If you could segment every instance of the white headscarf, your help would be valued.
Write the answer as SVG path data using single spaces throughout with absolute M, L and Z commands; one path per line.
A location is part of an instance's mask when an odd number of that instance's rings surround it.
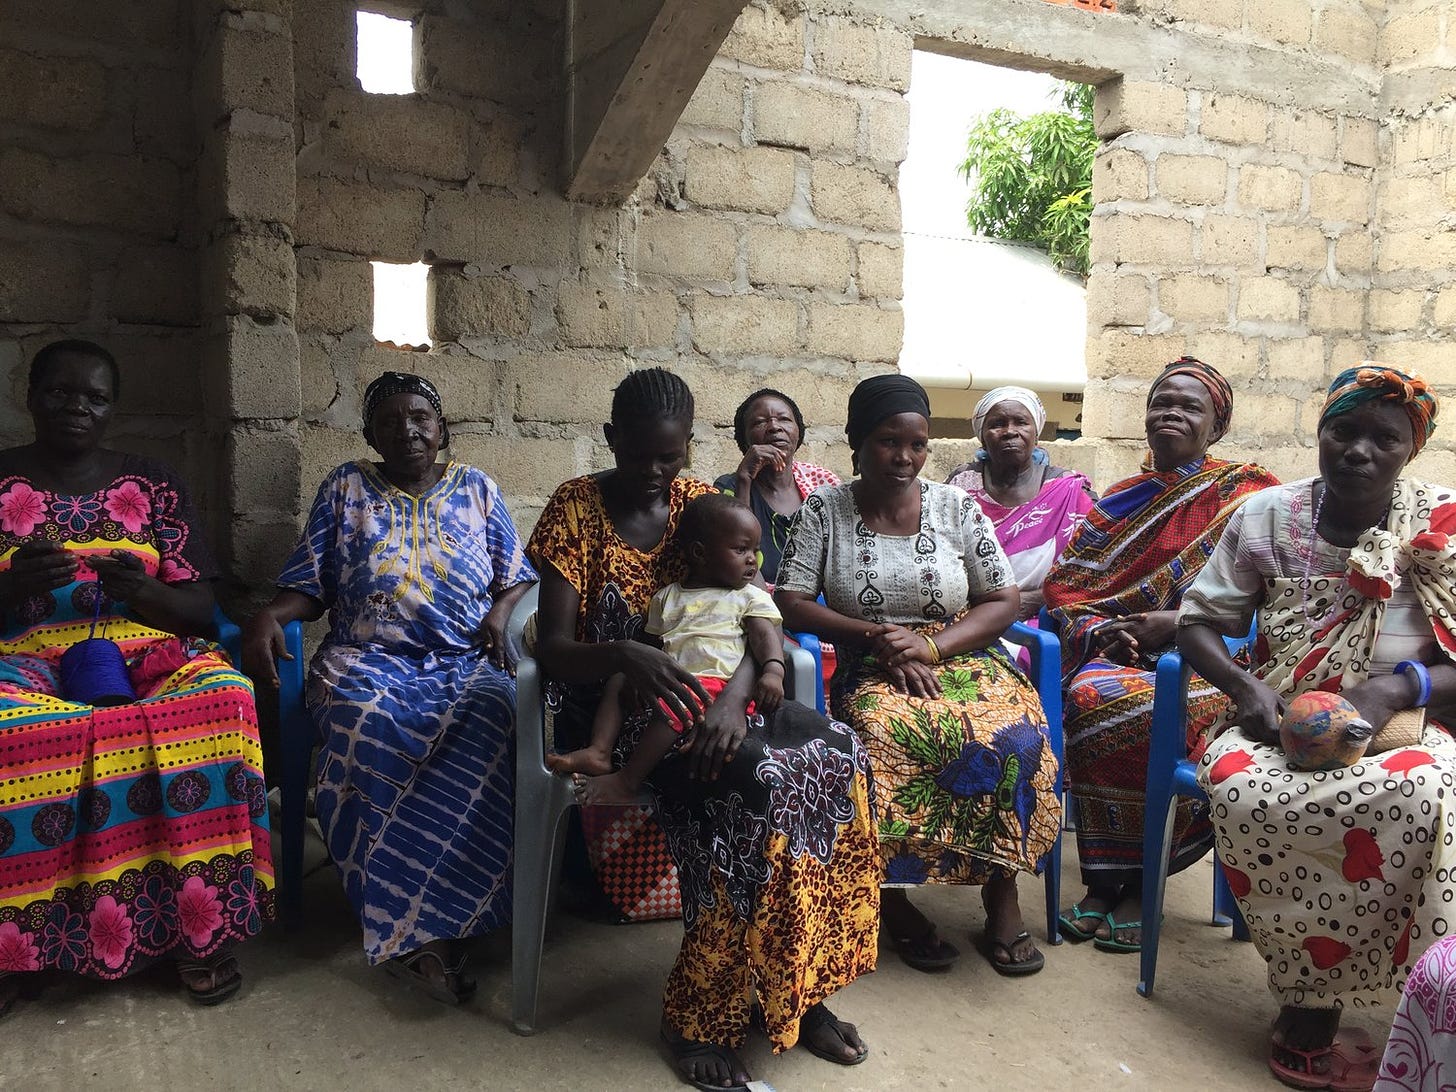
M 1005 401 L 1015 402 L 1023 406 L 1030 414 L 1035 424 L 1038 437 L 1044 428 L 1047 418 L 1045 408 L 1036 394 L 1027 388 L 1014 385 L 1008 385 L 995 388 L 986 394 L 976 405 L 972 421 L 973 433 L 980 441 L 983 425 L 993 406 Z

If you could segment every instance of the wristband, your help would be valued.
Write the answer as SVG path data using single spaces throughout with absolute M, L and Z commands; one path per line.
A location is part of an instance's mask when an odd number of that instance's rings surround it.
M 785 661 L 781 658 L 771 658 L 762 662 L 760 665 L 761 670 L 765 669 L 772 664 L 778 664 L 786 673 L 786 666 Z
M 1393 674 L 1401 674 L 1407 671 L 1414 671 L 1419 684 L 1419 693 L 1413 707 L 1418 708 L 1425 707 L 1429 702 L 1432 691 L 1432 684 L 1430 674 L 1426 666 L 1422 662 L 1411 660 L 1404 660 L 1394 666 Z
M 933 639 L 928 635 L 922 635 L 928 646 L 932 657 L 931 663 L 938 663 L 942 662 L 942 655 Z

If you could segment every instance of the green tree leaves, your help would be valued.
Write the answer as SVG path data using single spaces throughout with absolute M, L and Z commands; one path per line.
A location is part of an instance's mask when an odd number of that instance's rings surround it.
M 958 169 L 973 187 L 967 206 L 967 222 L 974 231 L 999 238 L 1029 242 L 1046 248 L 1057 265 L 1086 277 L 1089 266 L 1088 230 L 1091 210 L 1091 174 L 1097 143 L 1092 121 L 1093 87 L 1068 82 L 1061 87 L 1061 110 L 1045 111 L 1023 119 L 1005 108 L 992 111 L 974 122 L 967 140 L 967 157 Z

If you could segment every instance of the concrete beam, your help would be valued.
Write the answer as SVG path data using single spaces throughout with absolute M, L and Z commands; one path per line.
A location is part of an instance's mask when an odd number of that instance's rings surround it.
M 567 197 L 575 201 L 618 202 L 625 198 L 649 169 L 743 7 L 746 0 L 627 0 L 616 4 L 571 0 L 568 11 L 566 125 Z
M 921 0 L 856 0 L 855 12 L 898 24 L 914 34 L 919 49 L 1098 85 L 1119 76 L 1134 80 L 1230 91 L 1275 102 L 1320 103 L 1325 110 L 1373 116 L 1379 91 L 1379 74 L 1372 70 L 1365 74 L 1343 61 L 1188 33 L 1177 26 L 1114 13 L 1095 13 L 1071 6 L 1047 4 L 1044 0 L 940 0 L 930 5 Z

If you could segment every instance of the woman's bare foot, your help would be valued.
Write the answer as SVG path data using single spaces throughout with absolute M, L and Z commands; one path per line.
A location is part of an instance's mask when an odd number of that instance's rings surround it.
M 630 782 L 622 770 L 597 776 L 573 775 L 573 788 L 578 801 L 583 804 L 620 805 L 629 805 L 638 803 L 641 786 Z
M 545 765 L 554 773 L 563 775 L 579 774 L 596 776 L 610 774 L 612 770 L 611 749 L 589 746 L 571 752 L 549 754 L 545 756 Z

